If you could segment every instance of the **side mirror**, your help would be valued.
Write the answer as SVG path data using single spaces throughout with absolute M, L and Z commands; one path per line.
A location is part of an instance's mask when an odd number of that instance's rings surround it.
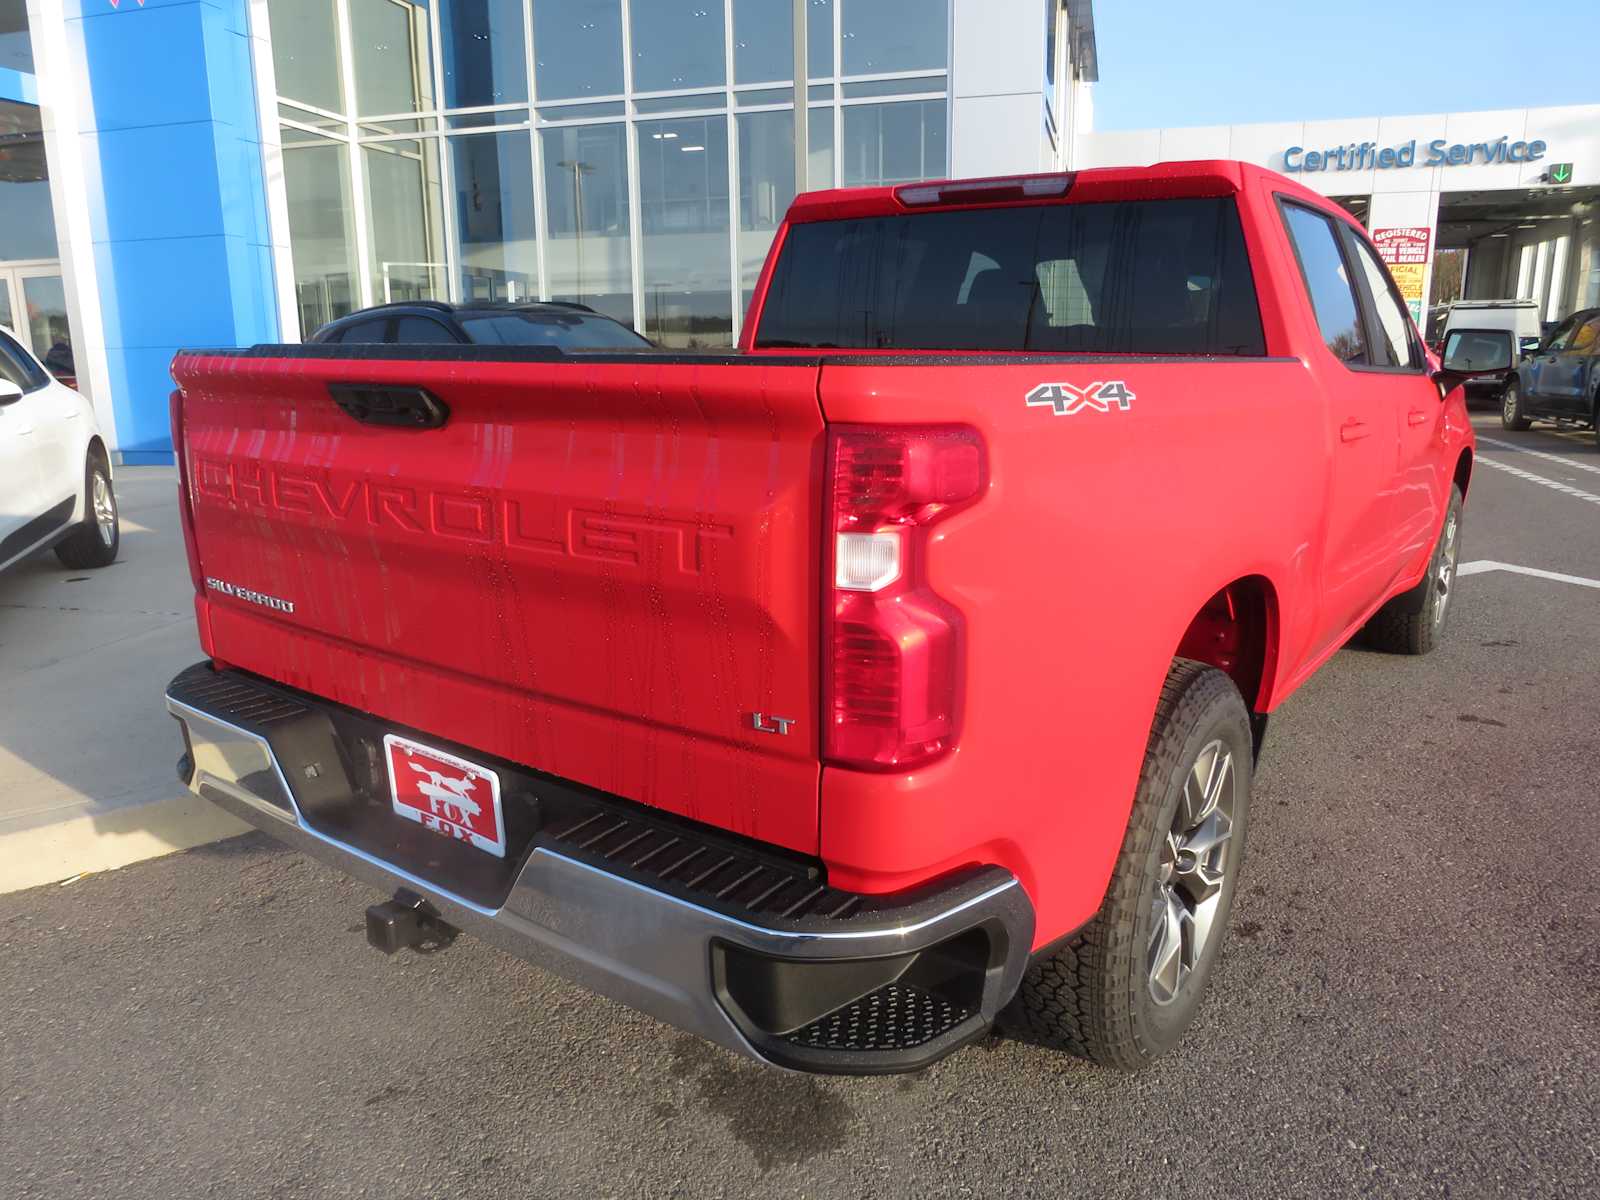
M 17 384 L 8 379 L 0 378 L 0 408 L 11 404 L 21 399 L 24 393 Z
M 1430 378 L 1438 387 L 1441 400 L 1445 399 L 1448 395 L 1476 373 L 1441 367 L 1431 373 Z

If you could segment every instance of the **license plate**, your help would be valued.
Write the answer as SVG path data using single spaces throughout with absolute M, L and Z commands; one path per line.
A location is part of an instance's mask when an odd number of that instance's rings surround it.
M 452 839 L 469 842 L 480 850 L 504 858 L 506 845 L 498 775 L 493 771 L 453 755 L 389 733 L 384 739 L 393 809 L 399 815 Z

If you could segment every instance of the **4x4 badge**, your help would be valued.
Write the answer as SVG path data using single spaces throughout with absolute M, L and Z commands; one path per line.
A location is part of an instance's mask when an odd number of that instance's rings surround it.
M 1136 395 L 1123 381 L 1095 382 L 1082 387 L 1062 382 L 1040 384 L 1026 395 L 1026 403 L 1030 406 L 1048 406 L 1053 408 L 1055 415 L 1062 416 L 1073 415 L 1087 408 L 1097 412 L 1109 412 L 1113 406 L 1124 412 L 1129 410 Z

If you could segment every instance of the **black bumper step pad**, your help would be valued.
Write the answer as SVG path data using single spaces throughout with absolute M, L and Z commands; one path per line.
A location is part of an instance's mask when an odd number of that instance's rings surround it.
M 797 1047 L 818 1050 L 854 1052 L 899 1051 L 914 1049 L 948 1033 L 972 1015 L 969 1009 L 923 987 L 907 983 L 894 983 L 883 987 L 786 1036 L 784 1040 Z

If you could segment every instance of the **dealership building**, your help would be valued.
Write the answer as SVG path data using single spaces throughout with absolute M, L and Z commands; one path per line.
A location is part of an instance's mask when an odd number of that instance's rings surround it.
M 1600 106 L 1197 129 L 1095 132 L 1091 98 L 1099 70 L 1091 0 L 628 0 L 0 0 L 0 317 L 42 356 L 67 354 L 122 462 L 169 462 L 167 364 L 177 347 L 296 340 L 332 318 L 370 304 L 414 298 L 582 301 L 673 347 L 725 347 L 737 338 L 744 304 L 796 183 L 794 31 L 799 6 L 806 39 L 805 188 L 1213 157 L 1242 158 L 1284 171 L 1344 203 L 1373 229 L 1420 306 L 1436 249 L 1468 249 L 1467 294 L 1536 296 L 1551 319 L 1600 298 Z

